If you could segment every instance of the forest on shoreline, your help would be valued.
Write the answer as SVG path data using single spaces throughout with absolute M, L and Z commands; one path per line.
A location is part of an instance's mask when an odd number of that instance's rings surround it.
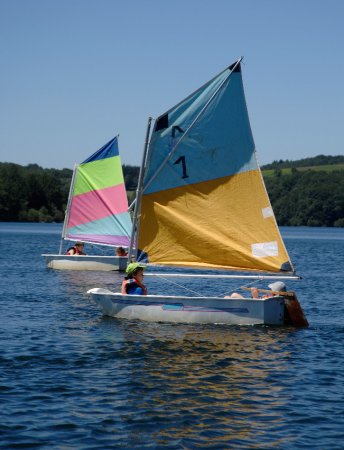
M 344 156 L 331 156 L 319 155 L 312 158 L 307 158 L 296 161 L 280 160 L 261 167 L 269 196 L 279 225 L 284 226 L 311 226 L 344 227 Z M 0 222 L 63 222 L 73 170 L 67 169 L 47 169 L 34 164 L 23 166 L 12 163 L 0 163 Z M 123 165 L 123 171 L 129 202 L 133 200 L 139 172 L 139 167 Z

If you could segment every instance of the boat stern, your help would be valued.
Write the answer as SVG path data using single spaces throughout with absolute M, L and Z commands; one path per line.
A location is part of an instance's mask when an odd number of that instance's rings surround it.
M 267 325 L 275 325 L 280 326 L 284 324 L 285 318 L 285 312 L 284 297 L 272 297 L 269 298 L 258 300 L 264 302 L 263 315 L 264 315 L 263 319 L 263 323 Z

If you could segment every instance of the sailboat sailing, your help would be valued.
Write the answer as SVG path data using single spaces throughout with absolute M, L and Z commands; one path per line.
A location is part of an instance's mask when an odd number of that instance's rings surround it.
M 60 253 L 56 255 L 43 255 L 49 268 L 58 269 L 81 270 L 124 270 L 127 264 L 127 257 L 99 255 L 62 255 L 62 240 L 75 241 L 113 247 L 118 246 L 129 247 L 132 224 L 128 210 L 127 198 L 118 146 L 118 138 L 115 137 L 75 168 L 73 175 L 62 234 Z
M 138 260 L 154 265 L 204 269 L 227 269 L 245 271 L 278 273 L 293 276 L 294 270 L 278 228 L 256 157 L 255 148 L 246 105 L 242 80 L 240 59 L 157 119 L 144 153 L 135 208 L 130 254 L 135 241 L 138 245 Z M 108 316 L 155 321 L 240 324 L 267 324 L 282 325 L 285 320 L 285 300 L 281 295 L 264 299 L 172 296 L 144 296 L 122 295 L 98 288 L 88 291 Z

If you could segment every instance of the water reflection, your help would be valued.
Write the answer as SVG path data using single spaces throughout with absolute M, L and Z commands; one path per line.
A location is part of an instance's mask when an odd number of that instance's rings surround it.
M 319 241 L 320 240 L 326 240 L 326 241 L 334 239 L 337 240 L 344 240 L 344 228 L 336 228 L 314 227 L 280 227 L 280 229 L 283 239 L 291 239 L 295 240 L 299 239 L 306 240 L 310 239 Z
M 122 356 L 132 361 L 127 374 L 126 393 L 129 411 L 124 412 L 123 420 L 130 422 L 135 414 L 135 432 L 129 436 L 135 443 L 137 427 L 151 427 L 156 444 L 166 439 L 169 443 L 173 439 L 181 440 L 185 443 L 208 441 L 226 446 L 230 444 L 238 448 L 245 448 L 257 439 L 267 447 L 278 447 L 281 443 L 280 431 L 284 422 L 284 409 L 290 398 L 285 388 L 285 377 L 290 356 L 286 343 L 291 330 L 270 329 L 261 327 L 195 326 L 129 322 L 104 317 L 98 326 L 112 326 L 122 334 Z
M 23 233 L 0 231 L 4 251 L 0 265 L 1 348 L 0 356 L 2 415 L 0 431 L 3 448 L 114 448 L 142 449 L 146 448 L 183 449 L 200 448 L 225 449 L 310 448 L 318 450 L 342 448 L 344 423 L 343 370 L 344 349 L 342 344 L 344 335 L 342 289 L 344 269 L 344 239 L 285 239 L 291 258 L 304 278 L 295 288 L 311 324 L 310 328 L 298 331 L 282 328 L 179 325 L 123 321 L 103 317 L 97 306 L 83 295 L 86 290 L 96 286 L 117 289 L 124 274 L 48 270 L 40 255 L 44 252 L 55 252 L 60 235 L 40 233 L 41 227 L 30 234 L 23 225 Z M 147 278 L 150 292 L 155 292 L 155 284 Z
M 109 289 L 113 291 L 120 290 L 121 283 L 123 278 L 123 274 L 119 272 L 115 271 L 104 272 L 100 271 L 56 270 L 55 272 L 59 282 L 69 293 L 74 293 L 79 292 L 83 295 L 90 289 L 96 287 L 100 287 Z

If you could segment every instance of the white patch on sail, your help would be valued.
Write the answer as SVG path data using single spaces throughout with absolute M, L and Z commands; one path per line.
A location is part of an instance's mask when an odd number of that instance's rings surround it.
M 268 242 L 262 243 L 252 244 L 251 249 L 252 247 L 252 254 L 253 256 L 258 258 L 272 256 L 278 256 L 278 245 L 277 241 L 271 241 L 273 242 Z
M 264 218 L 272 217 L 273 216 L 273 212 L 271 207 L 267 207 L 262 209 L 262 213 Z

